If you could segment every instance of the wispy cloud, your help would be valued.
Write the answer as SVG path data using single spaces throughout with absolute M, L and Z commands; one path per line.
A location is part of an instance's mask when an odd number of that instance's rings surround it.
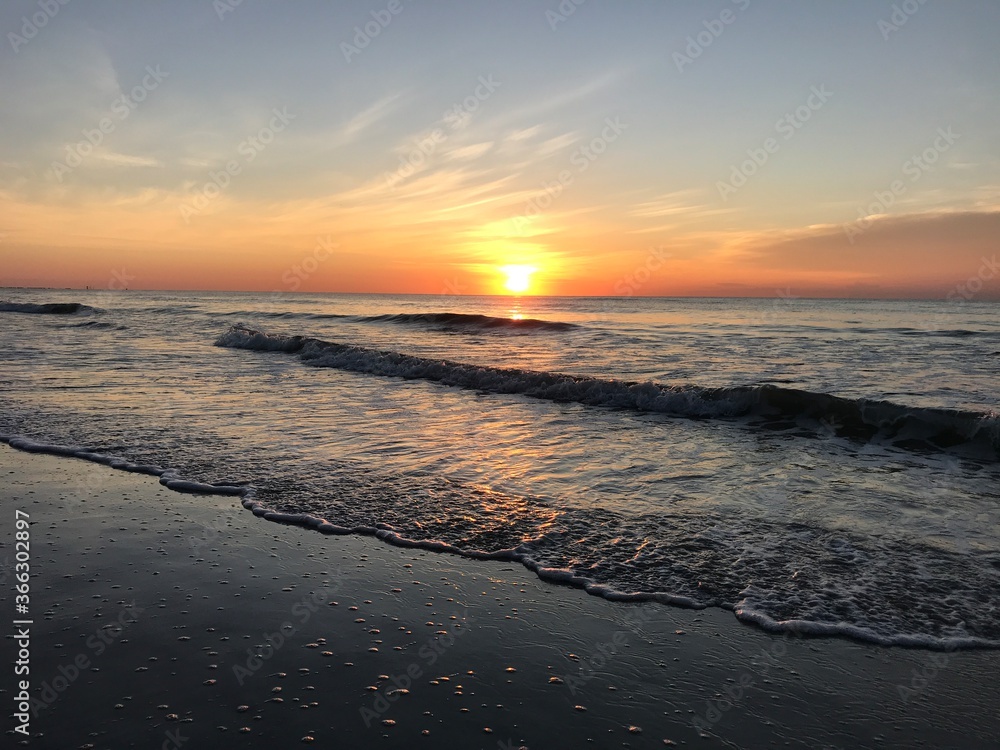
M 482 156 L 491 150 L 495 144 L 491 141 L 486 142 L 445 149 L 444 154 L 447 158 L 455 160 L 473 160 Z
M 541 133 L 543 128 L 541 124 L 537 124 L 532 126 L 523 128 L 519 128 L 512 131 L 505 136 L 505 140 L 513 142 L 518 142 L 531 139 Z
M 629 215 L 641 221 L 656 221 L 655 225 L 632 228 L 631 232 L 640 234 L 672 230 L 681 225 L 708 220 L 715 220 L 722 216 L 734 214 L 739 210 L 732 207 L 722 208 L 709 202 L 709 191 L 699 188 L 676 190 L 641 202 L 628 209 Z M 664 219 L 669 219 L 665 224 Z
M 550 113 L 570 105 L 593 97 L 621 80 L 627 72 L 623 70 L 605 72 L 572 88 L 551 92 L 519 109 L 511 111 L 508 116 L 509 120 L 518 121 L 526 119 L 534 119 L 543 114 Z
M 163 163 L 159 160 L 154 158 L 118 153 L 106 150 L 97 149 L 93 154 L 95 162 L 109 165 L 127 167 L 164 167 Z
M 578 142 L 580 138 L 579 134 L 575 132 L 567 132 L 544 141 L 540 143 L 536 151 L 537 156 L 542 158 L 558 152 L 571 146 Z
M 401 97 L 401 93 L 394 93 L 380 99 L 348 120 L 340 129 L 338 133 L 340 142 L 347 144 L 353 141 L 363 132 L 391 114 L 396 108 Z

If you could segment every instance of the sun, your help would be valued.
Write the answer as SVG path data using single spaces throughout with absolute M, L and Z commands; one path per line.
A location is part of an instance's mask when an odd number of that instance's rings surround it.
M 511 292 L 519 294 L 529 290 L 531 283 L 530 276 L 538 270 L 535 267 L 526 265 L 506 265 L 498 269 L 506 276 L 505 288 Z

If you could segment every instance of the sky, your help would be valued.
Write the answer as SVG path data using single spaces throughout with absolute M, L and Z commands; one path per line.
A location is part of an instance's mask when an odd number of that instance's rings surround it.
M 0 286 L 473 294 L 505 293 L 508 280 L 533 294 L 1000 298 L 1000 44 L 1000 4 L 993 0 L 820 1 L 762 0 L 540 0 L 212 1 L 4 0 L 0 19 Z

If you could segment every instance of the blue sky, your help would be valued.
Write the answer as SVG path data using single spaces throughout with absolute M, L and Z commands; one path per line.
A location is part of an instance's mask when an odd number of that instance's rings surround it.
M 1000 189 L 999 4 L 987 0 L 925 3 L 732 1 L 702 2 L 364 2 L 173 1 L 132 3 L 78 0 L 11 1 L 1 11 L 0 199 L 9 207 L 0 221 L 8 283 L 98 283 L 112 266 L 130 266 L 151 285 L 197 278 L 198 285 L 266 288 L 321 235 L 338 241 L 337 269 L 309 280 L 316 290 L 439 291 L 442 278 L 458 278 L 469 291 L 488 291 L 490 269 L 507 262 L 539 267 L 539 292 L 606 293 L 656 246 L 669 248 L 671 260 L 640 294 L 716 293 L 735 288 L 762 295 L 789 286 L 811 293 L 939 293 L 977 271 L 984 253 L 996 247 Z M 104 119 L 107 132 L 91 150 L 85 139 Z M 378 35 L 349 50 L 366 25 Z M 144 101 L 120 104 L 138 86 Z M 247 142 L 263 130 L 268 144 Z M 218 178 L 233 161 L 239 173 Z M 929 221 L 939 232 L 914 231 Z M 934 164 L 910 161 L 926 152 Z

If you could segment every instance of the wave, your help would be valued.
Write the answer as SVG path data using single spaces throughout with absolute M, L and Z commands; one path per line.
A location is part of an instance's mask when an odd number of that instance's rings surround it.
M 214 314 L 223 317 L 319 320 L 339 319 L 350 322 L 365 323 L 433 326 L 445 330 L 488 330 L 493 329 L 527 331 L 564 331 L 579 328 L 577 324 L 565 322 L 528 318 L 519 319 L 486 315 L 449 312 L 429 313 L 394 313 L 364 316 L 356 315 L 325 313 L 258 311 L 232 311 Z
M 208 313 L 209 315 L 221 317 L 253 317 L 277 319 L 300 319 L 315 320 L 338 319 L 348 319 L 355 316 L 344 314 L 294 312 L 286 311 L 281 312 L 271 311 L 254 311 L 242 310 L 224 312 Z
M 38 314 L 48 314 L 65 315 L 98 312 L 98 309 L 78 302 L 64 303 L 44 303 L 40 304 L 8 302 L 0 302 L 0 312 L 8 312 Z
M 601 566 L 556 566 L 547 560 L 546 543 L 561 538 L 566 532 L 551 531 L 533 538 L 523 538 L 512 547 L 483 550 L 431 538 L 414 538 L 386 523 L 358 524 L 345 520 L 335 524 L 317 512 L 273 510 L 258 499 L 258 489 L 249 481 L 234 479 L 214 483 L 184 478 L 178 469 L 136 462 L 83 447 L 40 442 L 17 435 L 0 434 L 0 441 L 22 451 L 77 458 L 129 472 L 157 476 L 164 487 L 182 493 L 238 496 L 243 507 L 264 520 L 306 528 L 328 535 L 368 535 L 395 546 L 455 554 L 469 559 L 517 562 L 544 581 L 576 587 L 614 602 L 654 602 L 691 609 L 719 608 L 733 612 L 737 619 L 766 631 L 806 637 L 842 637 L 880 645 L 940 650 L 1000 648 L 995 628 L 966 628 L 966 623 L 954 624 L 956 599 L 963 597 L 981 605 L 988 579 L 967 581 L 962 591 L 949 589 L 945 626 L 931 629 L 924 610 L 914 622 L 900 620 L 893 608 L 910 599 L 906 586 L 914 581 L 900 581 L 887 570 L 885 579 L 851 580 L 853 586 L 839 593 L 848 598 L 840 604 L 857 606 L 856 618 L 843 620 L 843 613 L 815 606 L 796 617 L 784 613 L 799 610 L 810 590 L 799 590 L 798 584 L 783 588 L 762 586 L 763 581 L 748 584 L 731 600 L 713 586 L 698 578 L 696 587 L 679 587 L 674 591 L 642 586 L 641 579 L 610 584 L 593 580 Z M 777 557 L 765 550 L 754 555 L 740 555 L 740 563 L 756 559 L 763 571 L 776 565 Z M 805 539 L 806 550 L 840 549 L 845 543 L 837 537 L 832 540 Z M 621 532 L 610 518 L 602 518 L 598 528 L 610 524 L 607 534 L 618 538 Z M 666 542 L 662 550 L 671 557 L 677 556 L 679 544 Z M 935 573 L 935 561 L 925 562 L 921 574 Z M 874 596 L 880 589 L 879 585 L 896 586 L 882 597 Z M 835 580 L 829 580 L 824 589 L 824 599 L 830 597 Z M 593 528 L 592 512 L 586 512 L 587 528 Z M 665 532 L 662 523 L 656 522 L 657 535 Z M 665 561 L 649 558 L 649 565 L 660 565 Z M 699 543 L 698 536 L 685 542 L 688 546 Z M 741 580 L 746 580 L 747 571 L 737 571 Z M 781 579 L 788 584 L 794 576 L 784 575 Z M 1000 566 L 999 559 L 986 565 Z
M 578 325 L 566 322 L 527 318 L 514 318 L 498 317 L 481 314 L 472 314 L 443 312 L 441 313 L 408 313 L 388 314 L 360 317 L 356 318 L 360 322 L 387 323 L 417 325 L 433 325 L 448 328 L 530 330 L 540 330 L 563 331 L 578 328 Z
M 122 330 L 126 330 L 128 326 L 122 325 L 116 325 L 116 324 L 104 321 L 91 320 L 72 324 L 68 327 L 75 328 L 105 329 Z
M 218 347 L 295 354 L 306 364 L 380 376 L 424 380 L 482 392 L 523 395 L 545 400 L 624 409 L 700 419 L 721 418 L 756 418 L 773 423 L 788 419 L 820 425 L 825 432 L 854 439 L 887 441 L 905 449 L 935 451 L 970 444 L 985 450 L 991 460 L 1000 459 L 1000 418 L 997 414 L 940 408 L 914 407 L 883 400 L 850 399 L 830 394 L 766 385 L 753 385 L 711 388 L 694 385 L 668 385 L 597 378 L 454 362 L 319 340 L 311 337 L 272 335 L 236 324 L 214 342 Z
M 887 329 L 902 334 L 900 335 L 915 336 L 923 336 L 953 338 L 984 337 L 989 338 L 997 338 L 1000 334 L 995 331 L 983 331 L 963 329 Z

